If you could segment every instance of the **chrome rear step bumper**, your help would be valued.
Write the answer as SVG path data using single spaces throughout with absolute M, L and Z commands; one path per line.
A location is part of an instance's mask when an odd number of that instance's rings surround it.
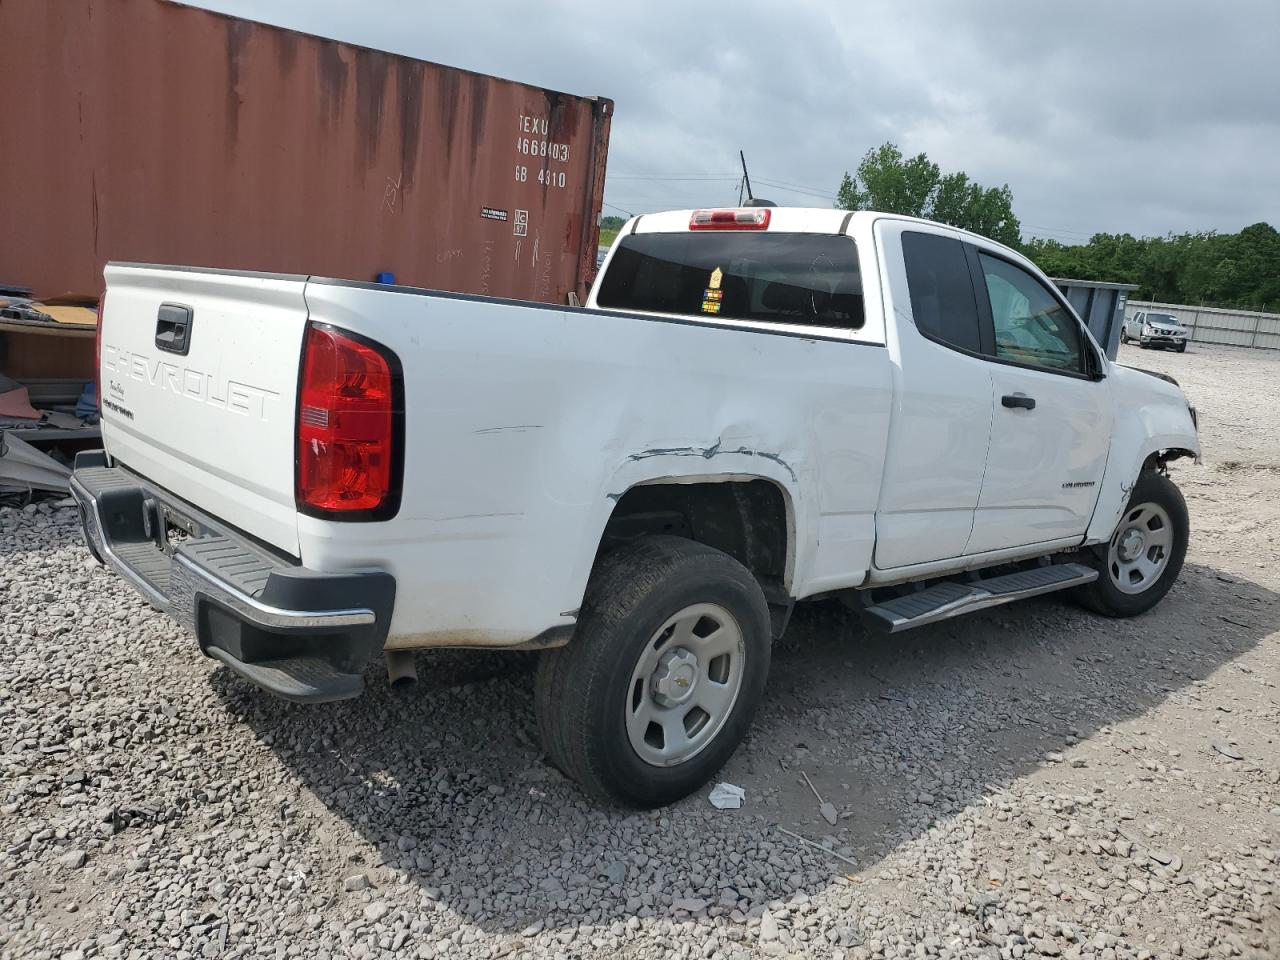
M 384 645 L 394 602 L 395 580 L 384 572 L 320 573 L 289 562 L 121 466 L 109 466 L 101 450 L 78 454 L 70 488 L 78 505 L 86 541 L 93 556 L 116 572 L 156 608 L 168 614 L 196 636 L 202 651 L 262 688 L 292 701 L 320 702 L 357 696 L 363 689 L 363 667 Z M 190 535 L 173 544 L 167 537 L 174 519 Z

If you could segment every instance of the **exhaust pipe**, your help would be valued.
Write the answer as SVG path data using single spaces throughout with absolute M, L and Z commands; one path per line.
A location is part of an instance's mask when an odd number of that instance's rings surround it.
M 416 652 L 412 650 L 394 650 L 386 652 L 386 659 L 389 682 L 393 688 L 398 689 L 408 688 L 417 682 Z

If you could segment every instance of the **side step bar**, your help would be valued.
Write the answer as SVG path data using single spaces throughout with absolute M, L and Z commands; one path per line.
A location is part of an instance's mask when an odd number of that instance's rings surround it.
M 874 625 L 890 633 L 895 633 L 1021 599 L 1082 585 L 1097 580 L 1098 571 L 1077 562 L 1046 566 L 966 583 L 946 581 L 918 592 L 908 594 L 865 608 Z

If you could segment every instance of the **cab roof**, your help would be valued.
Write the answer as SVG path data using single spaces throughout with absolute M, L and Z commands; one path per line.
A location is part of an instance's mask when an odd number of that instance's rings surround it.
M 991 239 L 954 226 L 911 216 L 873 211 L 848 211 L 843 209 L 775 206 L 766 208 L 713 207 L 664 211 L 639 215 L 627 222 L 619 234 L 620 239 L 628 234 L 673 233 L 689 232 L 691 219 L 696 212 L 710 210 L 755 210 L 766 209 L 771 212 L 766 232 L 853 234 L 855 226 L 865 221 L 885 219 L 931 226 L 954 232 L 982 247 L 997 248 L 1021 263 L 1031 263 L 1020 252 Z
M 827 208 L 770 207 L 746 209 L 768 209 L 770 214 L 769 232 L 838 233 L 851 215 L 850 211 Z M 687 231 L 695 209 L 685 209 L 639 215 L 622 232 L 648 233 L 681 232 Z M 734 207 L 699 208 L 700 209 L 743 209 Z

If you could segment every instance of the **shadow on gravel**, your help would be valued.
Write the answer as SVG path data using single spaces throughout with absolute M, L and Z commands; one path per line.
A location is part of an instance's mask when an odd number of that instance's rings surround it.
M 594 804 L 540 759 L 532 712 L 532 655 L 437 652 L 419 656 L 420 684 L 406 693 L 391 693 L 382 674 L 371 669 L 362 699 L 327 706 L 299 707 L 269 698 L 220 670 L 210 680 L 234 717 L 248 724 L 319 804 L 320 821 L 336 815 L 369 846 L 329 839 L 337 873 L 326 879 L 356 913 L 367 895 L 342 894 L 342 877 L 365 870 L 377 884 L 393 882 L 391 869 L 415 881 L 423 898 L 445 903 L 461 918 L 491 931 L 514 932 L 542 920 L 548 928 L 670 914 L 679 908 L 746 911 L 803 890 L 812 895 L 845 871 L 838 860 L 794 845 L 773 828 L 776 824 L 833 844 L 866 868 L 942 819 L 1045 764 L 1045 756 L 1111 725 L 1140 716 L 1169 697 L 1190 695 L 1194 684 L 1280 628 L 1280 596 L 1258 585 L 1189 563 L 1173 592 L 1155 611 L 1131 621 L 1108 621 L 1054 598 L 1032 600 L 891 638 L 868 635 L 839 605 L 802 606 L 776 650 L 768 695 L 751 735 L 721 776 L 746 788 L 749 804 L 738 812 L 715 811 L 702 792 L 668 810 L 639 814 Z M 832 829 L 817 817 L 816 803 L 798 776 L 804 769 L 827 798 L 852 815 Z

